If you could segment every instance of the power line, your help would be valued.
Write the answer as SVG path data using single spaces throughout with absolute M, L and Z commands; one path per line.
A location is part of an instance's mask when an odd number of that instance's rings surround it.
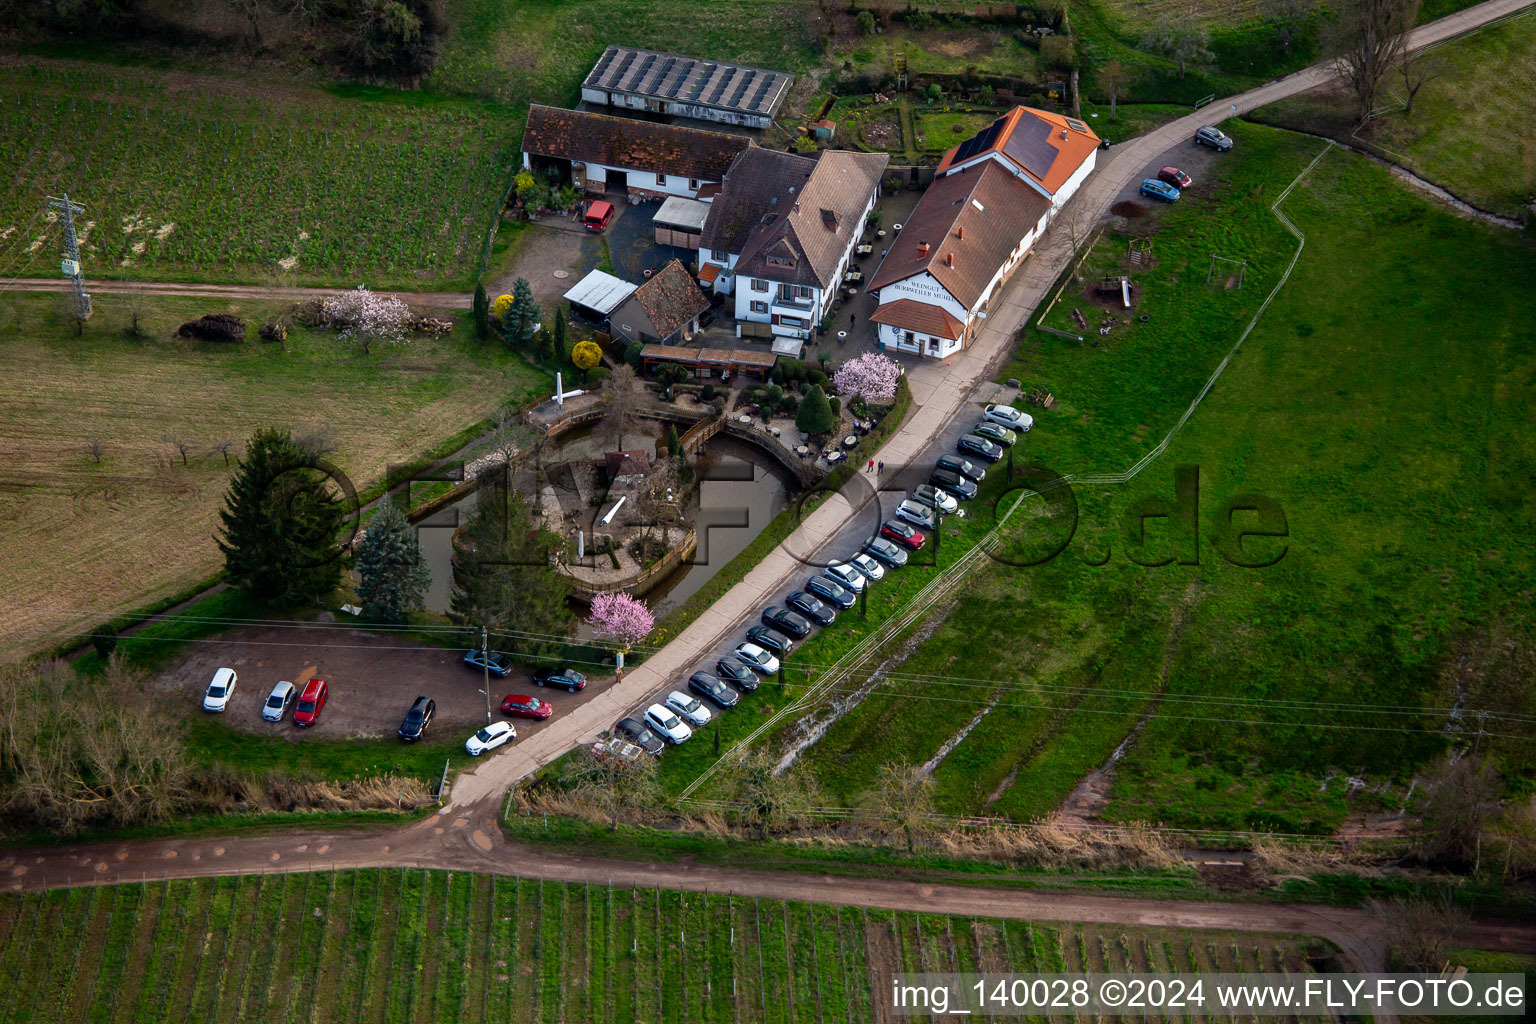
M 91 302 L 89 294 L 85 291 L 80 252 L 73 219 L 75 213 L 84 213 L 86 207 L 70 200 L 66 192 L 60 197 L 48 196 L 49 207 L 62 211 L 65 235 L 62 268 L 64 275 L 70 279 L 74 296 L 75 317 L 80 330 L 83 331 L 83 323 L 91 316 Z

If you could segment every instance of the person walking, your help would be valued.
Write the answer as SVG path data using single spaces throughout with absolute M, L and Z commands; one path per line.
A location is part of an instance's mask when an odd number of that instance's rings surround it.
M 883 474 L 884 466 L 883 460 L 878 462 L 877 467 L 877 475 Z
M 869 473 L 873 473 L 875 468 L 875 460 L 871 459 L 868 464 L 866 472 Z
M 849 333 L 852 334 L 856 323 L 856 315 L 851 315 L 849 323 Z

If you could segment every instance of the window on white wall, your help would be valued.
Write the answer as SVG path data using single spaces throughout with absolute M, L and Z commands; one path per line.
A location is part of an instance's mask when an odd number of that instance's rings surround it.
M 666 186 L 666 174 L 656 173 L 656 184 L 659 186 Z
M 690 178 L 688 182 L 689 190 L 697 192 L 701 186 L 700 180 Z
M 766 313 L 768 310 L 768 304 L 763 301 L 757 301 L 755 300 L 750 303 L 751 312 L 756 313 Z
M 751 286 L 753 291 L 760 292 L 768 292 L 768 282 L 764 279 L 752 279 Z

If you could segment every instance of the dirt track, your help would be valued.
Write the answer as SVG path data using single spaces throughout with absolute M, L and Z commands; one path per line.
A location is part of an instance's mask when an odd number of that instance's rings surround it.
M 92 281 L 89 285 L 89 292 L 111 294 L 122 293 L 219 298 L 238 298 L 250 300 L 295 301 L 334 296 L 341 288 L 324 288 L 120 281 Z M 473 295 L 465 292 L 390 292 L 411 305 L 442 309 L 470 308 Z M 0 288 L 17 291 L 65 292 L 71 287 L 66 280 L 59 278 L 0 278 Z

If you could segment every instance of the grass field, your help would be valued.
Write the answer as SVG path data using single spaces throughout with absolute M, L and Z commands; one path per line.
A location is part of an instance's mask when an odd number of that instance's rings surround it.
M 57 269 L 63 231 L 45 201 L 62 190 L 87 207 L 78 227 L 88 277 L 345 283 L 421 287 L 443 284 L 467 286 L 518 155 L 522 116 L 495 104 L 437 100 L 353 89 L 346 98 L 301 86 L 252 88 L 246 81 L 139 68 L 56 61 L 16 61 L 0 69 L 0 162 L 6 169 L 0 204 L 0 276 L 52 275 Z
M 0 650 L 46 647 L 51 640 L 180 590 L 223 566 L 213 539 L 229 470 L 209 446 L 226 439 L 236 441 L 235 457 L 254 428 L 274 424 L 301 431 L 330 428 L 341 446 L 332 458 L 359 490 L 396 464 L 483 420 L 505 402 L 522 403 L 548 386 L 543 374 L 498 346 L 476 343 L 467 329 L 367 356 L 325 332 L 292 331 L 286 350 L 254 340 L 237 346 L 178 340 L 171 333 L 181 320 L 215 310 L 229 310 L 258 321 L 278 307 L 229 306 L 222 300 L 157 298 L 145 311 L 146 340 L 129 340 L 122 333 L 128 296 L 96 295 L 97 313 L 82 339 L 74 337 L 61 296 L 12 293 L 0 297 L 0 376 L 7 401 L 0 403 L 0 448 L 6 468 L 0 499 L 0 591 L 7 595 Z M 186 466 L 170 440 L 177 435 L 191 443 Z M 93 437 L 104 442 L 100 465 L 89 452 Z
M 990 567 L 973 573 L 950 616 L 880 677 L 851 680 L 836 696 L 851 706 L 799 754 L 831 804 L 855 805 L 883 762 L 931 763 L 941 811 L 1032 819 L 1054 812 L 1081 778 L 1117 757 L 1106 817 L 1187 827 L 1310 833 L 1334 831 L 1353 812 L 1397 809 L 1428 759 L 1468 733 L 1447 719 L 1456 704 L 1518 715 L 1536 712 L 1527 673 L 1536 627 L 1518 599 L 1532 570 L 1529 508 L 1519 486 L 1536 464 L 1528 377 L 1536 360 L 1512 291 L 1485 287 L 1486 280 L 1536 275 L 1536 254 L 1515 234 L 1460 219 L 1411 193 L 1363 159 L 1332 151 L 1283 207 L 1308 237 L 1297 270 L 1204 404 L 1160 460 L 1126 487 L 1078 486 L 1076 532 L 1063 554 L 1036 568 Z M 1062 404 L 1038 415 L 1029 455 L 1059 473 L 1104 473 L 1127 469 L 1171 428 L 1284 271 L 1298 243 L 1268 211 L 1273 200 L 1323 148 L 1315 139 L 1236 124 L 1237 150 L 1179 204 L 1134 227 L 1154 238 L 1155 266 L 1136 276 L 1149 323 L 1119 329 L 1095 347 L 1032 331 L 1004 373 L 1054 393 Z M 1269 569 L 1235 567 L 1210 547 L 1226 499 L 1255 491 L 1276 499 L 1289 521 L 1285 558 Z M 1153 523 L 1150 550 L 1137 550 L 1120 524 L 1141 501 L 1173 498 L 1175 465 L 1199 467 L 1199 538 Z M 1531 785 L 1530 723 L 1508 718 L 1487 724 L 1485 741 L 1515 792 Z M 790 669 L 826 666 L 869 629 L 855 617 L 800 646 Z M 789 694 L 767 686 L 746 709 L 723 716 L 722 740 L 743 736 L 803 683 L 793 670 Z M 662 782 L 674 793 L 714 758 L 689 744 L 663 758 Z M 1035 554 L 1062 527 L 1028 517 L 1004 552 Z M 975 538 L 1001 485 L 990 478 L 944 562 Z M 1086 279 L 1117 266 L 1129 240 L 1109 233 L 1088 258 Z M 1241 289 L 1206 279 L 1212 252 L 1248 261 Z M 1194 544 L 1199 564 L 1150 568 L 1129 561 L 1170 550 L 1184 557 Z M 887 583 L 870 598 L 871 622 L 902 601 Z M 1048 317 L 1062 329 L 1073 306 L 1101 315 L 1073 292 Z M 799 726 L 787 722 L 766 741 L 779 752 L 798 740 Z M 1278 542 L 1258 538 L 1245 551 L 1273 557 Z M 700 795 L 728 797 L 729 777 L 723 775 Z M 903 570 L 909 595 L 931 570 Z
M 1338 91 L 1313 91 L 1254 111 L 1254 119 L 1329 135 L 1353 144 L 1368 143 L 1382 156 L 1407 167 L 1484 210 L 1518 219 L 1536 188 L 1536 110 L 1529 99 L 1536 90 L 1536 15 L 1527 14 L 1436 48 L 1430 58 L 1442 73 L 1422 87 L 1411 115 L 1400 108 L 1406 98 L 1400 77 L 1390 77 L 1384 103 L 1400 106 L 1372 123 L 1359 139 L 1351 137 L 1353 109 L 1348 98 Z
M 0 1021 L 346 1021 L 369 1022 L 488 1021 L 818 1022 L 875 1020 L 874 991 L 885 992 L 891 972 L 1310 971 L 1306 955 L 1322 943 L 1294 937 L 1094 925 L 1058 925 L 822 906 L 805 903 L 412 870 L 363 870 L 87 887 L 26 896 L 0 895 L 0 973 L 13 982 Z

